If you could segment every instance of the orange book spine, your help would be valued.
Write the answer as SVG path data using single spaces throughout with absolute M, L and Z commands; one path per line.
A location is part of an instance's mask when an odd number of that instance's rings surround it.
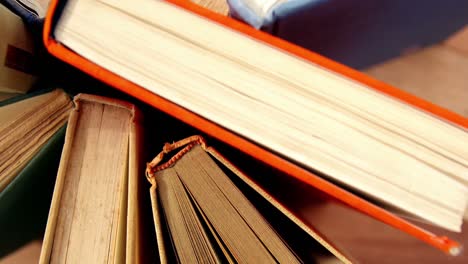
M 425 242 L 450 254 L 458 251 L 460 244 L 445 237 L 440 237 L 416 226 L 381 208 L 376 206 L 361 198 L 333 184 L 247 140 L 153 93 L 97 65 L 75 53 L 59 43 L 52 38 L 53 19 L 59 3 L 59 0 L 51 0 L 45 21 L 43 35 L 43 40 L 48 51 L 59 59 L 72 65 L 101 81 L 116 88 L 196 128 L 289 175 L 364 213 L 376 219 L 403 231 Z M 278 47 L 288 52 L 332 70 L 338 73 L 361 82 L 375 89 L 439 116 L 463 127 L 468 128 L 468 120 L 461 116 L 369 77 L 357 71 L 325 58 L 321 56 L 255 29 L 240 22 L 213 12 L 190 2 L 181 0 L 167 0 L 172 3 L 190 11 L 249 35 L 259 40 Z

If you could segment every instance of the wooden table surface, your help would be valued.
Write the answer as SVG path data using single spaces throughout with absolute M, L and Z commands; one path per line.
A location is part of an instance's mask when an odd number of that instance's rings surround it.
M 458 113 L 468 118 L 468 25 L 457 34 L 447 40 L 446 42 L 411 53 L 391 60 L 367 69 L 366 73 L 376 78 L 386 82 Z

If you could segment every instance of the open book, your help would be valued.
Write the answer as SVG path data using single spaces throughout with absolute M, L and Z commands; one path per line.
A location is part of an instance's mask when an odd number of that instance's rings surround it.
M 147 178 L 151 185 L 150 192 L 159 253 L 161 263 L 173 262 L 186 263 L 311 263 L 322 257 L 319 249 L 323 246 L 345 263 L 351 263 L 350 259 L 343 254 L 310 226 L 304 222 L 256 183 L 252 178 L 243 173 L 213 148 L 207 146 L 203 138 L 199 136 L 193 136 L 174 143 L 165 145 L 162 152 L 147 164 Z M 319 241 L 319 246 L 310 240 Z M 287 227 L 295 224 L 295 229 Z M 257 199 L 250 194 L 255 192 Z

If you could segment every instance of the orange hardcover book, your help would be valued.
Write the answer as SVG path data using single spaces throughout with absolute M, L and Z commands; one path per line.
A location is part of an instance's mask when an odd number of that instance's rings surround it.
M 220 140 L 261 161 L 305 183 L 353 208 L 378 220 L 403 231 L 425 242 L 450 254 L 457 254 L 460 244 L 443 236 L 435 235 L 360 197 L 314 174 L 309 170 L 247 139 L 172 102 L 94 63 L 71 50 L 54 39 L 54 27 L 65 1 L 51 0 L 43 34 L 43 40 L 48 51 L 54 56 L 78 68 L 88 74 L 176 118 L 215 138 Z M 367 76 L 357 71 L 323 57 L 319 55 L 255 29 L 247 25 L 227 17 L 220 15 L 190 2 L 179 0 L 167 0 L 171 3 L 225 26 L 308 61 L 358 82 L 420 109 L 428 112 L 463 128 L 468 128 L 468 119 L 450 111 Z

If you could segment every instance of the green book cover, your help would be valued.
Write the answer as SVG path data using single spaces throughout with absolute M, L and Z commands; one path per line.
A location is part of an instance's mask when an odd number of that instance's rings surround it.
M 41 149 L 26 166 L 4 190 L 0 194 L 0 257 L 9 253 L 28 242 L 34 239 L 41 239 L 45 230 L 51 200 L 65 135 L 66 125 L 64 125 Z

